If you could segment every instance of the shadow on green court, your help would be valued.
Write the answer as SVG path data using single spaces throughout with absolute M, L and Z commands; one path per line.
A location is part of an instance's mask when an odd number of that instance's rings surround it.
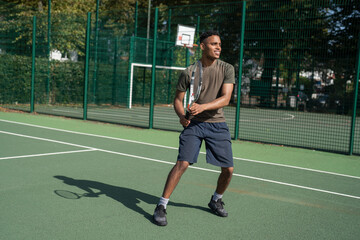
M 155 206 L 159 200 L 159 196 L 155 196 L 142 192 L 136 190 L 123 187 L 115 186 L 95 181 L 78 179 L 74 179 L 69 177 L 58 175 L 53 177 L 63 181 L 65 184 L 77 187 L 86 192 L 80 195 L 69 191 L 55 190 L 55 193 L 62 197 L 70 199 L 77 199 L 83 197 L 99 197 L 100 195 L 104 195 L 113 199 L 121 203 L 126 207 L 132 210 L 141 214 L 147 219 L 152 222 L 152 213 L 145 212 L 140 206 L 136 205 L 142 201 Z M 211 212 L 208 208 L 181 203 L 169 202 L 169 205 L 179 207 L 192 208 L 208 212 Z

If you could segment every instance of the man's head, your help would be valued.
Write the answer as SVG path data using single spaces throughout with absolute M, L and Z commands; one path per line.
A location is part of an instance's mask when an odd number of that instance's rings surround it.
M 218 32 L 216 31 L 211 30 L 209 31 L 203 32 L 200 37 L 200 44 L 206 39 L 211 36 L 218 36 L 220 39 L 220 36 Z
M 210 60 L 214 60 L 219 58 L 220 57 L 221 49 L 221 40 L 218 32 L 214 31 L 208 31 L 201 34 L 200 39 L 200 45 L 202 52 L 203 57 L 204 57 Z

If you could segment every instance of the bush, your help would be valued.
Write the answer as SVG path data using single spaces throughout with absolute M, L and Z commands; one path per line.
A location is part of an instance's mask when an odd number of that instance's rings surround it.
M 49 66 L 46 58 L 36 58 L 35 65 L 35 101 L 40 104 L 47 103 L 48 94 L 47 93 L 47 86 L 48 72 L 50 73 L 49 96 L 49 103 L 58 104 L 80 103 L 83 99 L 84 64 L 83 62 L 74 62 L 68 61 L 64 62 L 56 61 L 51 61 Z M 31 57 L 6 54 L 0 55 L 0 104 L 13 104 L 15 103 L 24 104 L 30 103 L 31 91 L 31 64 L 32 60 Z

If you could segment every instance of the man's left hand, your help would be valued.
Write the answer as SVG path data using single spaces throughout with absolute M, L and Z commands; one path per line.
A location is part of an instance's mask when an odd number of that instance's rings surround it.
M 205 109 L 204 105 L 195 103 L 193 103 L 189 110 L 190 110 L 190 113 L 195 116 L 196 115 L 197 115 L 203 112 Z

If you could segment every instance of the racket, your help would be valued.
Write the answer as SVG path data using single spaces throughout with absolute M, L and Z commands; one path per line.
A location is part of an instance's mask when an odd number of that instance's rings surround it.
M 95 193 L 93 194 L 89 193 L 79 194 L 69 191 L 65 190 L 55 190 L 54 193 L 61 197 L 68 199 L 78 199 L 82 197 L 98 197 L 99 193 Z
M 200 60 L 195 64 L 195 67 L 191 77 L 189 91 L 189 97 L 186 112 L 185 118 L 189 120 L 193 117 L 192 116 L 190 112 L 190 109 L 193 103 L 195 103 L 198 99 L 201 91 L 202 83 L 202 75 L 203 73 L 202 68 L 202 64 Z M 197 65 L 199 65 L 200 73 L 199 82 L 196 93 L 194 91 L 195 74 L 197 69 Z

